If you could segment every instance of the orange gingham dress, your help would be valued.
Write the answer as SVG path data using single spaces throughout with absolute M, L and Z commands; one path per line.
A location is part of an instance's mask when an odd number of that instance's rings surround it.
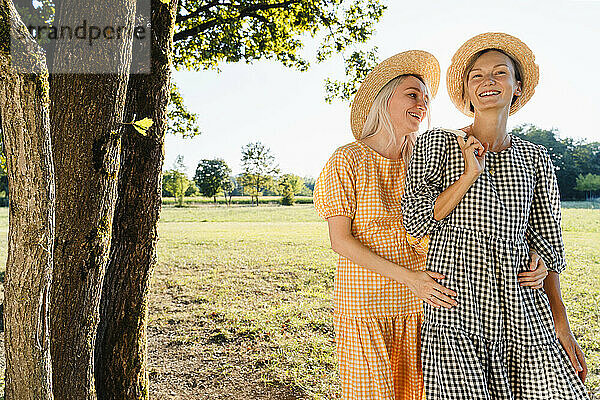
M 334 324 L 336 335 L 336 348 L 343 399 L 374 399 L 421 400 L 423 396 L 423 381 L 420 357 L 420 329 L 423 319 L 422 301 L 412 294 L 406 286 L 368 270 L 340 255 L 336 271 L 334 290 Z M 395 263 L 414 270 L 424 270 L 427 239 L 420 241 L 407 237 L 401 214 L 401 197 L 404 192 L 406 171 L 404 161 L 385 158 L 359 140 L 337 149 L 326 164 L 315 185 L 314 204 L 321 217 L 346 216 L 352 219 L 352 234 L 373 252 Z

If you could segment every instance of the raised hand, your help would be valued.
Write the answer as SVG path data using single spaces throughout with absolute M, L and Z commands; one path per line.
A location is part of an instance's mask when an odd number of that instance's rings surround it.
M 473 182 L 476 180 L 483 171 L 485 167 L 485 154 L 488 148 L 487 142 L 485 145 L 473 136 L 469 136 L 466 141 L 462 137 L 458 136 L 457 137 L 458 142 L 465 161 L 465 169 L 463 174 Z

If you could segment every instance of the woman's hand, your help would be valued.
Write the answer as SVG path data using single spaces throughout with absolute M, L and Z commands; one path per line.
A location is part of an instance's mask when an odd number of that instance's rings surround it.
M 431 271 L 410 271 L 408 277 L 404 282 L 409 289 L 418 297 L 430 305 L 436 308 L 442 307 L 451 308 L 457 305 L 457 301 L 448 296 L 456 296 L 457 294 L 452 290 L 446 288 L 434 280 L 435 279 L 441 280 L 445 278 L 444 275 Z
M 569 358 L 571 363 L 575 370 L 575 373 L 584 384 L 587 375 L 588 369 L 583 352 L 578 344 L 569 327 L 564 329 L 558 329 L 556 331 L 558 339 Z
M 526 272 L 522 272 L 518 274 L 518 281 L 521 286 L 531 287 L 533 289 L 539 289 L 543 287 L 544 281 L 548 274 L 548 270 L 540 256 L 535 252 L 532 251 L 530 254 L 531 257 L 529 266 L 530 270 Z
M 485 154 L 487 150 L 487 143 L 485 146 L 473 136 L 468 136 L 466 141 L 461 137 L 457 135 L 457 139 L 460 146 L 463 157 L 465 161 L 465 169 L 463 174 L 473 182 L 476 180 L 483 171 L 485 167 Z

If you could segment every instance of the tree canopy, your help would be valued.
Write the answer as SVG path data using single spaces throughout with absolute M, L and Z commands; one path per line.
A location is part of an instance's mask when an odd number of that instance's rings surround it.
M 216 204 L 216 195 L 225 189 L 229 189 L 231 169 L 227 165 L 225 161 L 221 159 L 215 159 L 211 160 L 203 159 L 198 164 L 195 175 L 194 180 L 200 191 L 205 197 L 213 197 Z
M 557 129 L 545 130 L 530 124 L 524 124 L 515 128 L 510 132 L 521 138 L 543 146 L 548 150 L 551 159 L 556 169 L 557 178 L 562 200 L 580 200 L 584 198 L 584 194 L 576 189 L 576 182 L 579 175 L 595 174 L 600 175 L 600 143 L 596 142 L 588 143 L 570 138 L 560 139 Z
M 183 161 L 183 156 L 178 155 L 172 169 L 171 169 L 163 173 L 163 189 L 175 197 L 177 205 L 181 207 L 187 190 L 190 185 L 190 181 L 186 174 L 186 168 Z
M 169 122 L 166 129 L 168 134 L 179 135 L 184 138 L 190 138 L 201 134 L 200 130 L 198 126 L 198 115 L 188 110 L 181 95 L 178 86 L 172 83 L 171 87 L 169 104 L 167 110 L 167 118 Z
M 279 194 L 282 196 L 281 204 L 286 205 L 293 205 L 295 201 L 295 195 L 300 194 L 304 191 L 309 191 L 304 184 L 303 178 L 293 174 L 285 174 L 280 177 L 277 185 Z
M 600 191 L 600 175 L 595 175 L 590 173 L 585 176 L 581 174 L 577 177 L 575 189 L 586 193 L 586 199 L 593 199 L 593 193 Z
M 254 142 L 242 147 L 242 157 L 241 161 L 242 171 L 242 176 L 241 181 L 246 190 L 245 192 L 256 198 L 256 205 L 258 205 L 258 197 L 266 187 L 272 184 L 274 179 L 279 172 L 279 169 L 275 162 L 275 159 L 269 148 L 260 142 Z
M 175 46 L 174 63 L 176 67 L 197 70 L 217 68 L 220 62 L 252 62 L 261 59 L 274 59 L 286 66 L 303 71 L 309 68 L 310 62 L 302 53 L 305 44 L 310 38 L 317 43 L 314 59 L 320 63 L 336 54 L 341 54 L 346 63 L 347 83 L 330 80 L 326 82 L 327 99 L 331 101 L 335 96 L 348 100 L 354 92 L 357 85 L 376 61 L 375 49 L 359 48 L 371 38 L 376 24 L 387 8 L 378 0 L 212 0 L 183 0 L 179 3 L 176 32 L 174 36 Z

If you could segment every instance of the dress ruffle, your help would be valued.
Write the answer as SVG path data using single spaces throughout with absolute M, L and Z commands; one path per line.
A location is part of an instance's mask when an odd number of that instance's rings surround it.
M 363 318 L 342 315 L 338 313 L 334 317 L 337 351 L 342 387 L 343 400 L 423 400 L 423 381 L 420 357 L 420 330 L 423 319 L 423 313 L 416 313 L 389 317 Z
M 581 400 L 588 399 L 586 389 L 575 373 L 566 354 L 556 339 L 545 344 L 527 345 L 504 340 L 492 342 L 475 335 L 469 334 L 457 328 L 425 323 L 422 329 L 422 358 L 427 400 L 491 399 L 498 400 Z

